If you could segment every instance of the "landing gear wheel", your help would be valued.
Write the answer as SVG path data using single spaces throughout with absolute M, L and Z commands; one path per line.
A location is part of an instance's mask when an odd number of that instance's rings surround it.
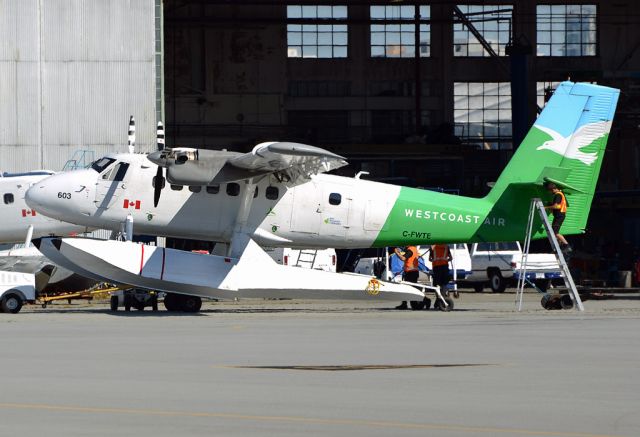
M 425 297 L 423 301 L 425 306 L 424 308 L 425 310 L 429 310 L 431 306 L 431 299 L 427 297 Z
M 183 295 L 181 298 L 180 306 L 183 312 L 187 312 L 194 313 L 200 311 L 202 304 L 201 298 L 197 296 L 193 296 Z
M 3 297 L 0 305 L 3 312 L 8 313 L 18 313 L 21 309 L 23 304 L 22 300 L 18 295 L 14 294 L 8 294 Z
M 452 311 L 454 308 L 454 303 L 453 299 L 449 297 L 445 297 L 444 300 L 446 301 L 447 305 L 446 307 L 443 302 L 438 298 L 435 302 L 434 305 L 434 309 L 435 309 L 446 312 Z
M 173 312 L 181 310 L 180 309 L 179 304 L 179 300 L 178 295 L 171 293 L 166 293 L 164 300 L 164 305 L 167 311 Z
M 119 298 L 115 295 L 112 295 L 110 298 L 110 310 L 114 312 L 118 311 Z
M 505 291 L 506 287 L 506 282 L 499 271 L 492 271 L 489 276 L 490 284 L 489 283 L 491 290 L 495 293 L 501 293 Z
M 475 284 L 474 283 L 473 288 L 476 293 L 480 293 L 483 292 L 484 288 L 484 285 L 482 284 Z
M 124 308 L 126 312 L 127 312 L 131 311 L 132 303 L 130 294 L 129 294 L 125 292 L 124 299 Z
M 425 305 L 424 301 L 410 301 L 410 305 L 411 309 L 415 311 L 424 309 Z

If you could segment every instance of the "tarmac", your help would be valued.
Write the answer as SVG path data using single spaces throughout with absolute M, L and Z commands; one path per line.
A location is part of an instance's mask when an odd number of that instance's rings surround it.
M 515 312 L 514 294 L 462 294 L 453 312 L 392 310 L 389 303 L 285 301 L 247 301 L 205 304 L 200 314 L 136 312 L 109 313 L 106 304 L 54 304 L 45 309 L 32 306 L 17 314 L 0 314 L 0 436 L 298 436 L 303 435 L 364 436 L 640 436 L 640 298 L 637 293 L 610 300 L 585 302 L 586 311 L 545 311 L 539 305 L 539 295 L 527 293 L 523 312 Z

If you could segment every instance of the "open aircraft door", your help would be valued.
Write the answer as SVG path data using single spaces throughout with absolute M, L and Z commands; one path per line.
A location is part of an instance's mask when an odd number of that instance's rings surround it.
M 119 162 L 108 171 L 101 175 L 96 183 L 95 196 L 95 204 L 98 209 L 108 209 L 118 202 L 122 201 L 122 195 L 125 189 L 125 178 L 130 165 L 124 162 Z

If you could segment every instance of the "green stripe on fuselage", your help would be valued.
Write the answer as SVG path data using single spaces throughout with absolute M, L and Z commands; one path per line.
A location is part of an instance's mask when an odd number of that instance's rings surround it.
M 458 196 L 423 190 L 403 187 L 382 229 L 372 246 L 379 247 L 396 245 L 422 244 L 485 241 L 508 241 L 520 238 L 524 227 L 522 220 L 526 220 L 528 211 L 524 211 L 524 215 L 507 213 L 508 208 L 496 208 L 489 200 Z

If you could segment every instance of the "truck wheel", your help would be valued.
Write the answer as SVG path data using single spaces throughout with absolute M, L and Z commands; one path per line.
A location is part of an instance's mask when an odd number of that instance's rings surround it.
M 180 306 L 183 312 L 188 312 L 193 313 L 197 312 L 201 309 L 202 303 L 201 297 L 196 296 L 182 295 L 180 301 Z
M 423 310 L 425 306 L 425 302 L 423 301 L 409 301 L 411 309 L 415 311 L 418 310 Z
M 116 312 L 114 311 L 118 311 L 119 298 L 115 295 L 112 295 L 110 298 L 110 310 Z
M 495 293 L 501 293 L 505 291 L 506 287 L 506 282 L 499 271 L 492 271 L 489 276 L 490 282 L 490 286 L 491 290 Z
M 477 284 L 475 284 L 474 283 L 473 288 L 476 293 L 480 293 L 483 292 L 484 288 L 484 285 L 481 283 Z
M 1 305 L 3 312 L 10 313 L 18 313 L 21 309 L 23 304 L 22 300 L 19 295 L 13 294 L 6 294 L 2 299 Z
M 543 279 L 539 280 L 535 280 L 534 283 L 537 288 L 542 292 L 545 293 L 548 289 L 550 284 L 550 280 L 548 279 Z

